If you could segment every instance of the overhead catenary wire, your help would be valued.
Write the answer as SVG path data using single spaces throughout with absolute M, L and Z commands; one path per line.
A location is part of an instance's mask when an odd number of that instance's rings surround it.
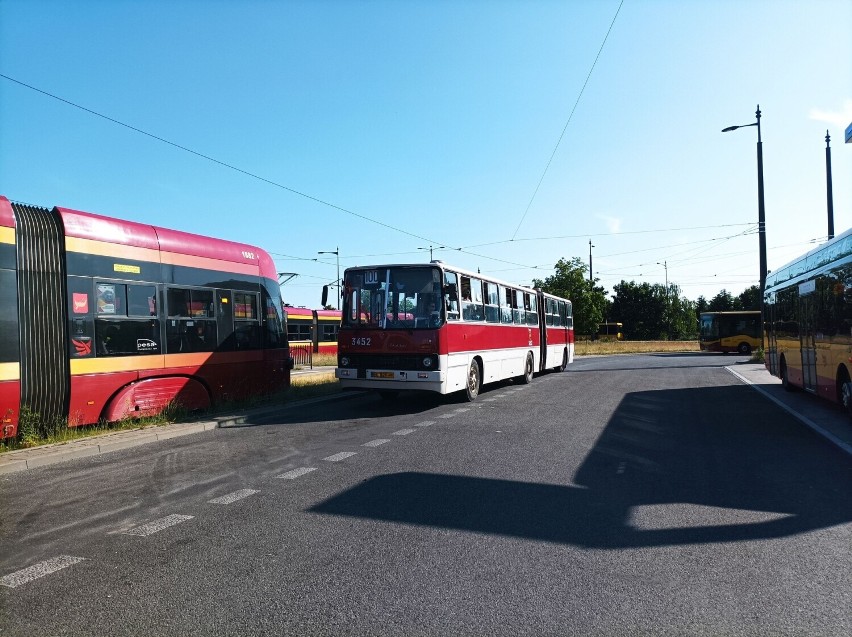
M 512 236 L 512 240 L 516 236 L 536 196 L 554 158 L 577 107 L 599 59 L 621 9 L 624 0 L 621 0 L 588 73 L 554 148 L 550 156 L 528 204 Z

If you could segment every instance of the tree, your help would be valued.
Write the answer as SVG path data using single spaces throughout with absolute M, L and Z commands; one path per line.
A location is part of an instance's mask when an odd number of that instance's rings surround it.
M 760 289 L 758 285 L 753 285 L 742 292 L 735 300 L 736 309 L 745 311 L 752 310 L 761 310 L 761 300 Z
M 555 264 L 555 273 L 542 281 L 534 278 L 533 286 L 538 287 L 547 292 L 571 300 L 573 309 L 575 334 L 593 334 L 597 332 L 597 326 L 604 318 L 607 306 L 606 290 L 589 281 L 586 275 L 588 269 L 584 262 L 581 258 L 575 257 L 569 260 L 561 259 Z
M 710 300 L 707 311 L 715 312 L 728 311 L 732 311 L 734 308 L 734 300 L 731 294 L 724 289 L 722 289 L 717 295 Z
M 681 296 L 679 286 L 670 283 L 667 289 L 664 285 L 623 281 L 614 287 L 614 297 L 612 303 L 612 312 L 623 324 L 627 340 L 674 340 L 694 338 L 697 332 L 696 304 Z

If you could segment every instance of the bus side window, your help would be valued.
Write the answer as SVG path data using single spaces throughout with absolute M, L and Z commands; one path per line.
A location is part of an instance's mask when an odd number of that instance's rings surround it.
M 525 324 L 524 301 L 524 293 L 519 290 L 514 290 L 515 297 L 515 301 L 513 305 L 513 324 Z
M 500 309 L 501 317 L 501 323 L 506 324 L 511 324 L 513 320 L 512 315 L 512 290 L 504 288 L 503 286 L 499 286 Z
M 495 323 L 499 323 L 501 319 L 500 315 L 498 287 L 496 283 L 485 282 L 486 289 L 485 308 L 485 318 L 487 322 Z
M 459 300 L 458 275 L 453 272 L 445 272 L 444 302 L 446 308 L 448 321 L 456 321 L 460 319 L 459 304 Z

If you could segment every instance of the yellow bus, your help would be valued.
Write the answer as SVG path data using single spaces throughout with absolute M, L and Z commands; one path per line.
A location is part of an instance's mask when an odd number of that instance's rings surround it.
M 788 390 L 801 389 L 841 404 L 852 414 L 852 358 L 849 353 L 852 349 L 852 229 L 842 234 L 784 266 L 773 271 L 767 278 L 764 297 L 766 352 L 766 365 L 770 373 L 781 378 L 783 386 Z
M 702 351 L 729 353 L 734 352 L 745 355 L 760 347 L 760 329 L 761 315 L 760 311 L 729 311 L 727 312 L 705 312 L 700 314 L 699 323 L 699 346 Z
M 621 341 L 624 339 L 623 326 L 622 322 L 608 322 L 598 324 L 598 331 L 594 338 L 595 340 L 608 341 Z

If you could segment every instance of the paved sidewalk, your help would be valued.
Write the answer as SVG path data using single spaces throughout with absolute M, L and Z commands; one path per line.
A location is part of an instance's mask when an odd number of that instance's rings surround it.
M 786 391 L 783 387 L 780 379 L 770 374 L 762 363 L 738 363 L 726 367 L 729 371 L 773 402 L 794 416 L 805 425 L 848 454 L 852 455 L 852 420 L 838 405 L 803 391 Z

